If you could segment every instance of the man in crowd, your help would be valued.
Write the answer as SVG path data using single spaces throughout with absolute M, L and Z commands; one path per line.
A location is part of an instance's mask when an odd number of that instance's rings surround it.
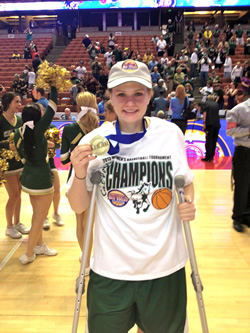
M 233 228 L 238 232 L 243 232 L 244 230 L 243 225 L 250 227 L 250 174 L 249 170 L 250 162 L 250 88 L 249 86 L 247 100 L 237 105 L 232 109 L 227 111 L 227 129 L 226 133 L 234 138 L 235 150 L 232 163 L 233 163 L 233 168 L 232 172 L 234 184 L 234 194 L 233 213 L 232 217 L 233 221 Z

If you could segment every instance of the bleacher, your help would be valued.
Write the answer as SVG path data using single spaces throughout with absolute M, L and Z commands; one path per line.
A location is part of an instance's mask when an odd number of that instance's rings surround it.
M 18 60 L 14 59 L 10 60 L 9 58 L 11 58 L 14 50 L 18 52 L 22 58 L 23 54 L 23 50 L 27 40 L 23 37 L 18 38 L 4 38 L 0 39 L 0 47 L 1 51 L 0 56 L 0 83 L 3 84 L 6 90 L 9 90 L 13 82 L 14 78 L 14 74 L 22 74 L 23 71 L 26 64 L 31 66 L 32 60 L 30 59 L 22 59 Z M 40 57 L 43 58 L 48 54 L 52 47 L 52 37 L 50 38 L 38 37 L 40 38 L 34 38 L 34 41 L 37 47 Z

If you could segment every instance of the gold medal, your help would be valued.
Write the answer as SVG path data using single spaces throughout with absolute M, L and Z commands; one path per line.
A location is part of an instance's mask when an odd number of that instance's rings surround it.
M 90 145 L 94 155 L 99 156 L 101 156 L 106 155 L 109 150 L 110 146 L 110 144 L 107 138 L 97 135 L 90 141 Z

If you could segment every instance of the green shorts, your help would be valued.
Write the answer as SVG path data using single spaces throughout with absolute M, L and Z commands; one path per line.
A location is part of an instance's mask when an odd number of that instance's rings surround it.
M 144 333 L 183 333 L 186 320 L 186 305 L 187 301 L 186 292 L 186 283 L 185 270 L 184 268 L 168 276 L 158 279 L 143 281 L 131 281 L 115 280 L 103 277 L 91 271 L 87 297 L 88 317 L 88 325 L 89 333 L 126 333 L 136 324 L 142 329 Z

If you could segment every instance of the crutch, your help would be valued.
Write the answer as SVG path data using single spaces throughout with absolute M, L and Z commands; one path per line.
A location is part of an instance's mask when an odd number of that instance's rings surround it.
M 208 329 L 206 315 L 205 310 L 202 293 L 203 288 L 201 280 L 199 276 L 194 247 L 192 237 L 189 221 L 183 221 L 184 230 L 189 256 L 191 268 L 192 272 L 191 277 L 194 288 L 196 292 L 196 296 L 199 309 L 200 318 L 202 327 L 202 333 L 209 333 Z M 179 200 L 180 203 L 185 202 L 184 191 L 184 176 L 180 175 L 176 176 L 174 181 L 176 186 Z
M 86 224 L 86 229 L 84 237 L 84 241 L 82 254 L 82 258 L 79 276 L 76 281 L 76 291 L 77 295 L 76 299 L 74 317 L 72 331 L 72 333 L 77 333 L 78 323 L 80 311 L 82 295 L 85 291 L 85 271 L 87 260 L 88 253 L 92 227 L 94 211 L 95 201 L 97 186 L 101 180 L 101 175 L 100 171 L 95 171 L 97 172 L 93 172 L 90 179 L 93 185 L 93 188 L 90 203 L 88 216 Z

